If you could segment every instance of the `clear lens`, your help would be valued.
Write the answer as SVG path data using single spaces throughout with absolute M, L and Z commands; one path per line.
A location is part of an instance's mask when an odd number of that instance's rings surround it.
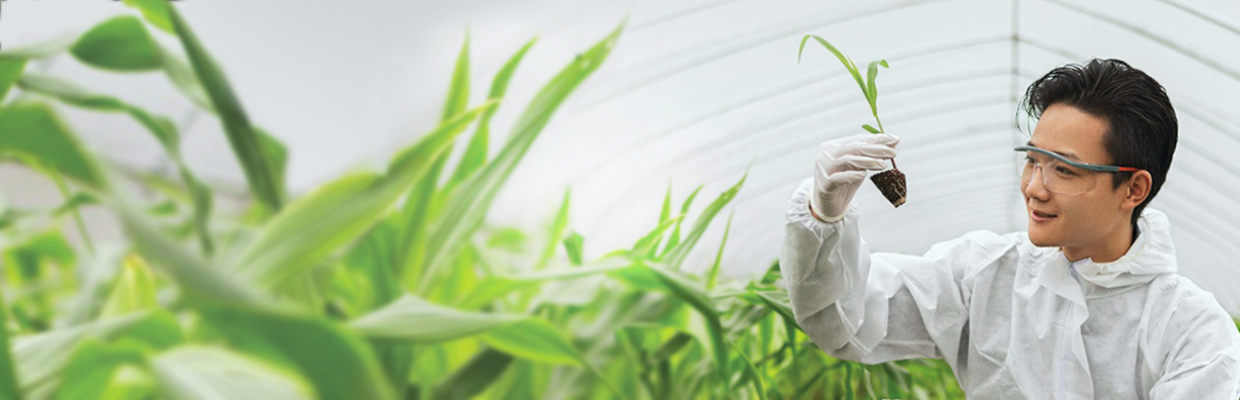
M 1093 190 L 1097 181 L 1096 172 L 1072 166 L 1061 162 L 1051 157 L 1033 153 L 1017 152 L 1015 162 L 1016 172 L 1024 185 L 1028 185 L 1035 172 L 1041 176 L 1042 182 L 1050 192 L 1068 195 L 1082 194 Z

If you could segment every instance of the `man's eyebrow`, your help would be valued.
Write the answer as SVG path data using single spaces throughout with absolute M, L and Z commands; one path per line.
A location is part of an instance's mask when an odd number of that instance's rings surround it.
M 1078 161 L 1082 160 L 1074 153 L 1070 152 L 1060 152 L 1050 151 L 1053 153 L 1058 154 L 1066 158 L 1072 159 Z M 1033 143 L 1030 139 L 1025 146 L 1036 147 L 1040 148 Z M 1046 150 L 1049 151 L 1051 150 Z

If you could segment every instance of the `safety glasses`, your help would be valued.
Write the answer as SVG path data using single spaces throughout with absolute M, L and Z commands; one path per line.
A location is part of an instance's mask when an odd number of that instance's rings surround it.
M 1067 195 L 1078 195 L 1092 191 L 1096 185 L 1100 173 L 1128 172 L 1137 172 L 1139 168 L 1089 164 L 1072 161 L 1056 153 L 1040 148 L 1029 146 L 1018 146 L 1013 149 L 1017 152 L 1015 159 L 1016 172 L 1024 185 L 1030 183 L 1035 170 L 1041 175 L 1045 187 L 1052 192 Z

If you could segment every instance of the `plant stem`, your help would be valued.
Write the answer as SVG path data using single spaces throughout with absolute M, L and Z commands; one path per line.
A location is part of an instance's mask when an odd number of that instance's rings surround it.
M 92 239 L 86 228 L 78 207 L 73 207 L 71 211 L 73 215 L 79 233 L 89 253 L 93 255 L 95 251 Z M 72 196 L 66 184 L 63 179 L 57 171 L 50 167 L 46 169 L 59 190 L 66 201 L 72 200 Z

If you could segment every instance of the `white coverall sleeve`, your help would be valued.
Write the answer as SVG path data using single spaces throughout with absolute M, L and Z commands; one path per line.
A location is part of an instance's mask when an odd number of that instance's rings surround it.
M 1180 305 L 1171 317 L 1160 340 L 1168 351 L 1166 358 L 1162 365 L 1162 375 L 1151 389 L 1149 398 L 1153 400 L 1174 399 L 1222 399 L 1231 400 L 1240 398 L 1240 333 L 1232 320 L 1212 296 L 1194 296 L 1180 299 Z
M 813 179 L 806 179 L 795 192 L 788 206 L 785 233 L 780 252 L 780 265 L 795 316 L 803 331 L 821 348 L 833 357 L 866 363 L 876 363 L 909 358 L 946 358 L 955 367 L 967 318 L 967 295 L 960 284 L 966 265 L 983 257 L 969 241 L 973 234 L 935 245 L 921 257 L 889 253 L 871 253 L 859 232 L 859 214 L 854 203 L 840 221 L 829 223 L 816 219 L 809 213 L 807 202 Z

